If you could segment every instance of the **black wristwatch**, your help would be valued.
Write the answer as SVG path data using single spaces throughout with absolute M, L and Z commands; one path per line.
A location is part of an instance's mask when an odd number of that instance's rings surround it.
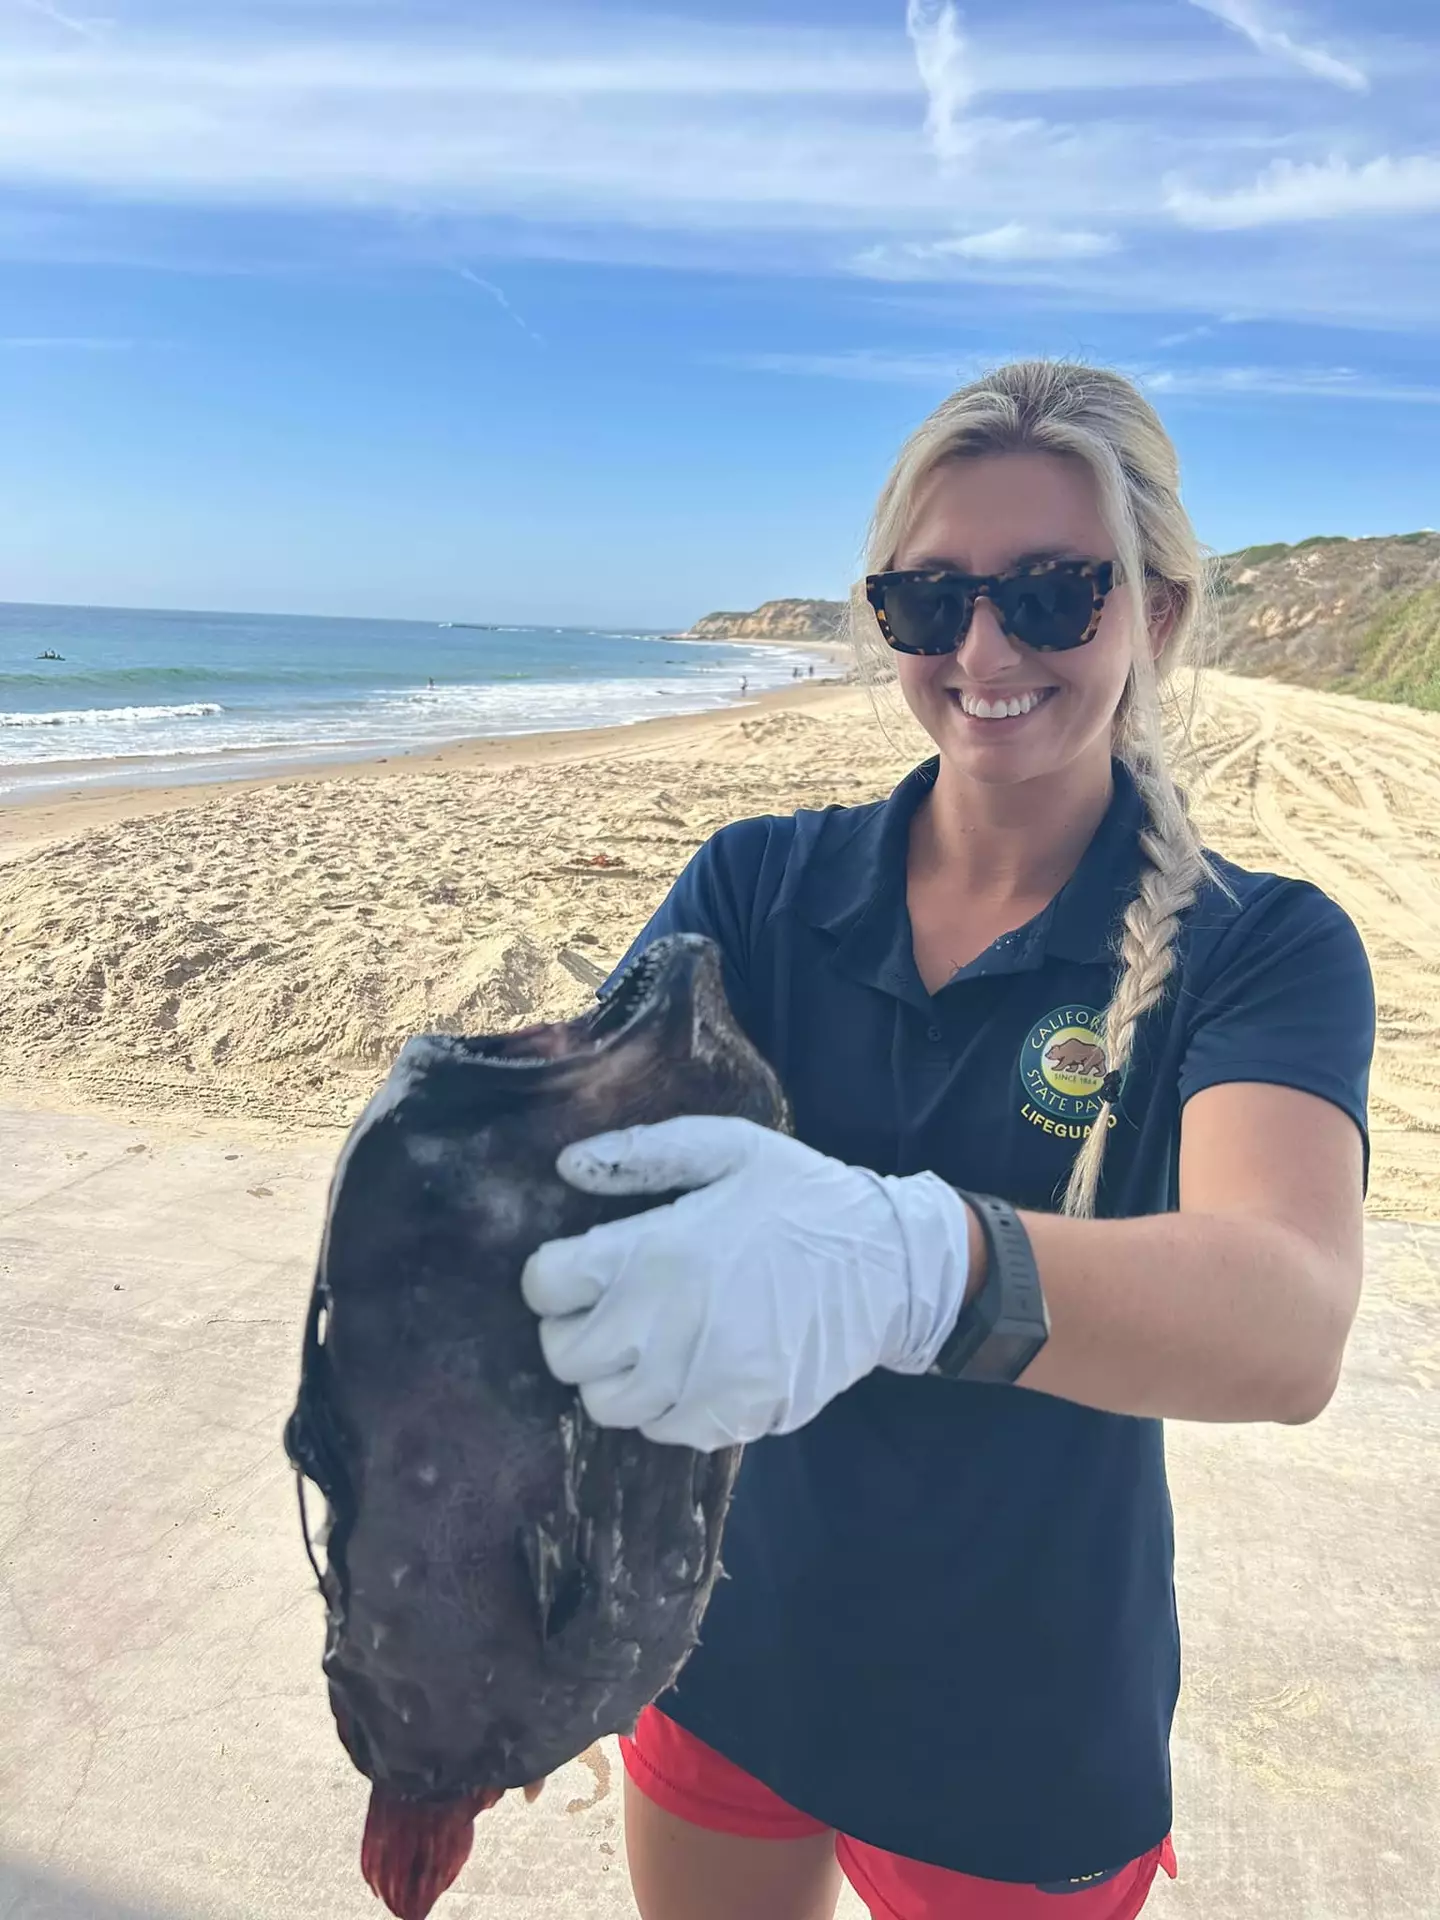
M 994 1197 L 963 1192 L 959 1195 L 977 1215 L 988 1251 L 986 1273 L 979 1292 L 969 1301 L 929 1371 L 949 1380 L 1013 1384 L 1045 1345 L 1049 1335 L 1049 1318 L 1029 1237 L 1012 1206 Z

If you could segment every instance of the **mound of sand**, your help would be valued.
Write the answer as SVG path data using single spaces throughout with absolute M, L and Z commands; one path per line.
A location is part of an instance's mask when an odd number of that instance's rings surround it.
M 658 758 L 306 781 L 215 797 L 187 811 L 127 819 L 36 850 L 0 868 L 0 1076 L 16 1090 L 53 1097 L 321 1124 L 348 1120 L 409 1035 L 419 1031 L 492 1031 L 578 1012 L 700 841 L 735 814 L 869 798 L 909 762 L 892 753 L 878 776 L 872 742 L 864 771 L 844 767 L 847 732 L 798 713 L 775 713 L 727 723 L 706 734 L 705 760 Z
M 865 694 L 835 695 L 821 711 L 703 719 L 654 748 L 565 763 L 310 779 L 212 798 L 187 810 L 121 820 L 33 850 L 0 868 L 0 1095 L 57 1106 L 120 1105 L 303 1125 L 338 1125 L 351 1119 L 408 1035 L 421 1030 L 488 1031 L 578 1012 L 599 976 L 623 951 L 697 845 L 720 824 L 742 816 L 864 800 L 883 793 L 926 749 L 907 718 L 878 725 Z M 1358 921 L 1372 954 L 1381 1006 L 1381 1045 L 1373 1087 L 1375 1211 L 1440 1216 L 1440 716 L 1216 675 L 1197 732 L 1206 779 L 1196 799 L 1209 842 L 1244 864 L 1303 875 L 1332 893 Z

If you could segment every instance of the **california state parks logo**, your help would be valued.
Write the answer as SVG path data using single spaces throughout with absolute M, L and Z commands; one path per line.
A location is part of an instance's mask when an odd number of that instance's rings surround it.
M 1108 1066 L 1100 1011 L 1073 1002 L 1050 1011 L 1030 1029 L 1022 1044 L 1018 1069 L 1025 1097 L 1021 1117 L 1050 1134 L 1079 1141 L 1087 1135 L 1100 1108 L 1099 1093 Z

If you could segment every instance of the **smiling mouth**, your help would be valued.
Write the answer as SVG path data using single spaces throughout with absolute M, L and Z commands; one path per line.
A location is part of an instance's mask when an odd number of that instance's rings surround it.
M 994 721 L 1022 717 L 1044 704 L 1058 690 L 1053 687 L 1034 689 L 1004 697 L 987 698 L 954 688 L 948 689 L 949 696 L 969 718 L 984 721 Z

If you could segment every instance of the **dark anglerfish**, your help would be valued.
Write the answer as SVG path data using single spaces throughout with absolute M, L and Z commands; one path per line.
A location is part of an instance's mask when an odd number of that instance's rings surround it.
M 469 1857 L 475 1816 L 511 1788 L 540 1780 L 606 1734 L 631 1729 L 640 1710 L 669 1684 L 694 1644 L 712 1584 L 739 1450 L 704 1455 L 592 1424 L 577 1394 L 549 1374 L 519 1282 L 524 1261 L 538 1245 L 658 1202 L 598 1199 L 568 1187 L 554 1169 L 561 1146 L 607 1129 L 692 1113 L 736 1115 L 779 1128 L 789 1123 L 780 1087 L 727 1008 L 715 947 L 683 934 L 655 942 L 599 1005 L 578 1020 L 491 1038 L 413 1038 L 347 1140 L 336 1171 L 305 1334 L 300 1392 L 284 1443 L 299 1476 L 316 1484 L 328 1505 L 324 1568 L 310 1552 L 328 1611 L 323 1667 L 342 1744 L 373 1786 L 361 1857 L 366 1880 L 401 1920 L 422 1920 Z

